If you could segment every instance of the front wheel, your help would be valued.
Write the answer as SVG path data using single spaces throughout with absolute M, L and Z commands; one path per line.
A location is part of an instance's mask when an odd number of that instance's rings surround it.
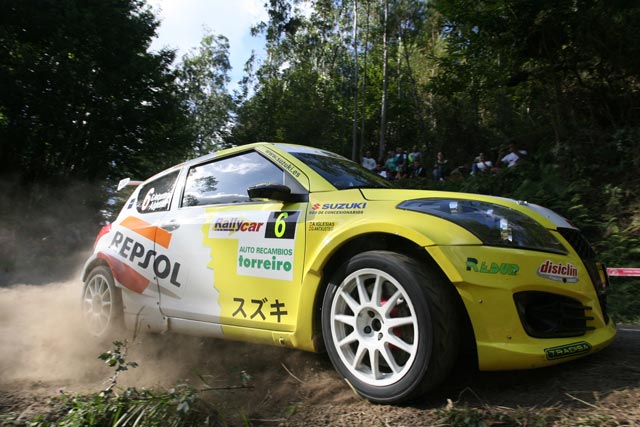
M 123 309 L 120 289 L 116 288 L 114 282 L 111 272 L 106 266 L 97 266 L 91 270 L 84 285 L 82 297 L 82 313 L 87 331 L 92 335 L 96 337 L 105 338 L 121 329 L 123 318 Z
M 457 356 L 459 345 L 459 329 L 454 290 L 440 275 L 413 259 L 401 254 L 385 251 L 370 251 L 355 256 L 338 270 L 330 281 L 324 296 L 322 311 L 323 335 L 328 354 L 335 368 L 360 395 L 376 403 L 396 403 L 414 398 L 438 385 L 450 371 Z

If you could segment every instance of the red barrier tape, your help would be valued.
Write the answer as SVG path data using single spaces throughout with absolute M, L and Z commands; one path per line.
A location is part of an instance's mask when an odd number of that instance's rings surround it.
M 640 277 L 640 268 L 607 268 L 607 274 L 610 276 L 636 277 Z

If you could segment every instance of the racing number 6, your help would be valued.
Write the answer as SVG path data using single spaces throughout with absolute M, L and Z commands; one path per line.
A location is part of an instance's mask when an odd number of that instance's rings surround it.
M 284 236 L 286 229 L 286 224 L 285 219 L 290 215 L 286 212 L 281 212 L 279 216 L 277 218 L 275 224 L 274 233 L 277 238 L 280 238 Z

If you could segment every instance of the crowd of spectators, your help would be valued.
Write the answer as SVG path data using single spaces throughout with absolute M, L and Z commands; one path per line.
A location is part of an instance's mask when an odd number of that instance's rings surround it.
M 475 176 L 483 174 L 496 174 L 502 169 L 515 167 L 523 163 L 526 159 L 528 154 L 526 150 L 520 149 L 515 142 L 511 142 L 508 146 L 500 149 L 495 161 L 488 160 L 481 151 L 469 164 L 451 168 L 450 163 L 442 151 L 437 152 L 432 168 L 425 167 L 423 155 L 415 144 L 410 152 L 400 147 L 389 151 L 385 157 L 377 160 L 372 157 L 371 151 L 367 151 L 362 158 L 362 166 L 389 180 L 395 180 L 409 178 L 419 178 L 430 177 L 436 181 L 443 181 L 453 175 L 470 175 Z

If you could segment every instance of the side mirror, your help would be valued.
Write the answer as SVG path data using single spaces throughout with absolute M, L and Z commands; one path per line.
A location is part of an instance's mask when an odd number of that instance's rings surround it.
M 266 199 L 286 202 L 291 200 L 291 189 L 285 185 L 273 183 L 262 183 L 248 188 L 247 192 L 250 199 Z

